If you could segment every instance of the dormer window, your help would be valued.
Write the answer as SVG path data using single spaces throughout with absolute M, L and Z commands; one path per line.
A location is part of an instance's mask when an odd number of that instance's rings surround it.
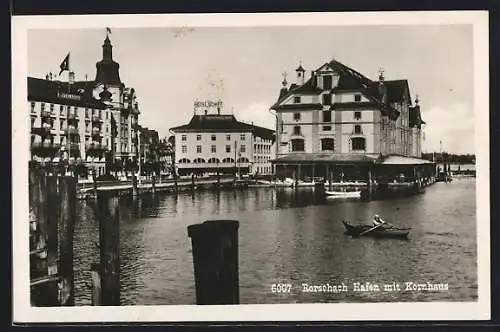
M 324 76 L 323 77 L 323 89 L 326 90 L 332 89 L 332 76 L 330 75 L 326 75 Z
M 296 103 L 300 103 L 301 101 L 301 97 L 299 96 L 295 96 L 293 100 L 295 104 Z
M 360 94 L 356 94 L 355 96 L 354 94 L 354 101 L 357 102 L 361 102 L 361 96 Z

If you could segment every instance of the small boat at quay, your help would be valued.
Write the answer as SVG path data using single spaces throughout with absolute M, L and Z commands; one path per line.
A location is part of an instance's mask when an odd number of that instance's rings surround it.
M 354 237 L 363 236 L 368 236 L 378 238 L 392 238 L 407 239 L 410 232 L 412 228 L 398 228 L 394 226 L 390 225 L 383 225 L 375 229 L 372 224 L 365 224 L 353 225 L 343 220 L 344 227 L 346 228 L 345 234 L 350 235 Z M 371 229 L 371 231 L 367 231 Z
M 361 191 L 325 191 L 326 196 L 328 197 L 347 198 L 360 198 L 361 196 Z

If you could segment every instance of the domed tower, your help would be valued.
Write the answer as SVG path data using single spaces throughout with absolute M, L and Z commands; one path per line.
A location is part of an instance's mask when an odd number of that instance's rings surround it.
M 108 32 L 102 46 L 103 52 L 102 60 L 96 63 L 96 72 L 94 96 L 97 99 L 106 86 L 111 95 L 110 101 L 114 108 L 120 107 L 122 100 L 121 101 L 122 85 L 119 73 L 119 63 L 115 62 L 112 57 L 112 46 Z

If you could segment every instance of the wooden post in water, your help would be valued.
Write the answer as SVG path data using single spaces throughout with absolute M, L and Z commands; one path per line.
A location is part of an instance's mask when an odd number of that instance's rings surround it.
M 49 212 L 47 222 L 47 228 L 48 232 L 46 249 L 47 255 L 47 276 L 54 276 L 59 275 L 60 271 L 59 262 L 59 229 L 61 205 L 61 201 L 59 185 L 59 176 L 49 176 L 47 179 L 47 209 Z M 58 291 L 58 287 L 57 283 L 52 283 L 51 285 L 47 286 L 50 292 L 54 294 L 52 298 L 53 298 L 55 302 L 54 305 L 59 305 L 60 302 L 57 299 Z
M 187 226 L 188 236 L 191 238 L 196 291 L 196 304 L 203 304 L 214 305 L 221 304 L 239 304 L 239 277 L 238 254 L 238 229 L 239 225 L 238 221 L 232 220 L 211 220 L 200 224 Z
M 59 262 L 58 267 L 60 279 L 59 284 L 59 296 L 60 305 L 65 306 L 74 306 L 74 285 L 73 262 L 73 245 L 74 225 L 76 217 L 76 182 L 75 177 L 69 176 L 59 177 L 60 212 L 59 219 L 58 231 Z
M 156 192 L 156 178 L 154 174 L 152 176 L 152 193 L 155 194 Z
M 329 191 L 332 191 L 333 174 L 333 169 L 332 171 L 331 165 L 328 165 L 328 171 L 329 181 L 328 179 L 329 185 Z
M 191 178 L 191 189 L 194 194 L 195 188 L 195 177 L 194 173 L 192 173 Z
M 99 232 L 100 246 L 101 284 L 102 291 L 101 293 L 102 305 L 109 306 L 120 306 L 120 277 L 119 254 L 119 201 L 118 197 L 112 195 L 112 193 L 104 191 L 98 191 L 98 198 Z
M 139 193 L 138 186 L 138 182 L 137 177 L 135 173 L 133 173 L 132 178 L 132 193 L 133 197 L 137 197 Z
M 101 306 L 102 304 L 102 289 L 101 284 L 102 284 L 100 264 L 96 263 L 92 263 L 91 266 L 91 275 L 92 293 L 91 302 L 92 306 Z

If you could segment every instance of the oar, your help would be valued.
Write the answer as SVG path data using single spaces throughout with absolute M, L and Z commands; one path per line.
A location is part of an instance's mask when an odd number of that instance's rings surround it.
M 365 231 L 364 231 L 357 236 L 361 236 L 367 233 L 372 231 L 377 228 L 383 225 L 383 223 L 381 223 L 377 225 Z

